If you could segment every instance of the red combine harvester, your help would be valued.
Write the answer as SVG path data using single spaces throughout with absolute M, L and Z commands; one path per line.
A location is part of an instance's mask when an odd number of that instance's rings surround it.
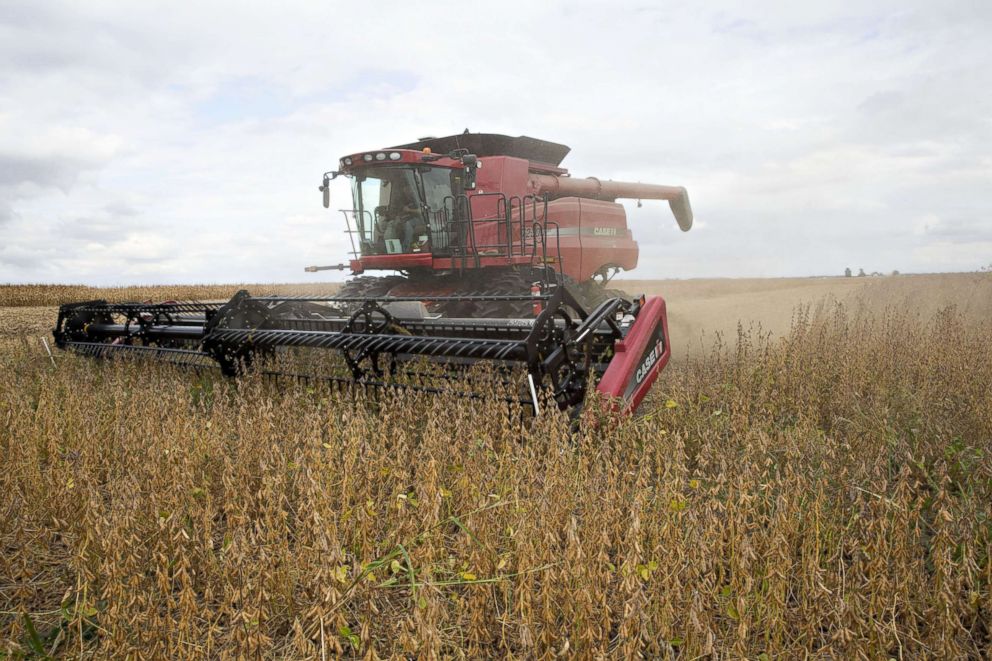
M 337 171 L 325 173 L 321 189 L 328 208 L 331 180 L 342 175 L 351 179 L 354 208 L 343 210 L 353 250 L 349 264 L 309 267 L 305 270 L 350 269 L 355 276 L 333 297 L 252 296 L 243 290 L 226 303 L 188 302 L 115 304 L 99 301 L 62 305 L 54 335 L 59 347 L 95 356 L 146 355 L 196 367 L 216 366 L 230 376 L 252 365 L 258 357 L 300 356 L 301 350 L 331 349 L 343 356 L 338 368 L 322 374 L 291 372 L 291 376 L 380 387 L 437 390 L 436 384 L 482 360 L 494 365 L 496 374 L 524 373 L 524 384 L 504 397 L 541 411 L 541 392 L 561 408 L 579 410 L 591 381 L 622 410 L 634 411 L 670 357 L 665 303 L 659 296 L 630 298 L 607 285 L 615 273 L 635 268 L 639 252 L 617 198 L 667 200 L 682 231 L 691 229 L 692 213 L 685 188 L 573 178 L 560 165 L 569 147 L 532 138 L 467 133 L 344 156 Z M 420 383 L 425 358 L 436 367 Z M 369 276 L 370 271 L 397 272 L 401 275 Z
M 327 173 L 322 187 L 325 207 L 329 206 L 329 179 L 345 174 L 352 182 L 354 208 L 343 210 L 352 242 L 352 258 L 348 264 L 308 267 L 308 271 L 348 268 L 356 275 L 375 270 L 401 271 L 404 276 L 355 278 L 343 287 L 341 295 L 519 294 L 529 292 L 534 282 L 547 283 L 553 271 L 588 306 L 610 297 L 606 285 L 615 273 L 636 268 L 639 249 L 627 226 L 625 209 L 614 201 L 619 198 L 667 200 L 682 230 L 689 231 L 693 217 L 685 188 L 678 187 L 572 178 L 560 164 L 569 151 L 568 146 L 526 137 L 466 133 L 442 138 L 430 138 L 393 148 L 349 155 L 340 160 L 340 171 Z M 525 316 L 530 312 L 526 303 L 472 306 L 460 301 L 437 306 L 445 314 L 463 316 L 489 312 L 506 316 Z

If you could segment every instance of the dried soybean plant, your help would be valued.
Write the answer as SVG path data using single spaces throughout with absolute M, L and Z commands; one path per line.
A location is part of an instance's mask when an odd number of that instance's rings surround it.
M 504 404 L 406 393 L 382 396 L 246 377 L 233 382 L 152 365 L 84 362 L 65 355 L 55 367 L 31 343 L 4 341 L 0 393 L 0 546 L 0 647 L 7 655 L 323 658 L 344 657 L 591 658 L 801 657 L 869 658 L 974 657 L 988 655 L 992 629 L 992 393 L 992 331 L 987 320 L 970 320 L 950 309 L 928 320 L 895 309 L 876 313 L 826 306 L 797 311 L 791 332 L 780 340 L 743 327 L 736 341 L 670 369 L 655 389 L 650 413 L 626 421 L 590 413 L 578 434 L 561 415 L 527 421 Z

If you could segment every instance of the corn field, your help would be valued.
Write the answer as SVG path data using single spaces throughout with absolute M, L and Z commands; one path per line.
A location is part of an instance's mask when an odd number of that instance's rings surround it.
M 836 305 L 798 310 L 789 333 L 776 339 L 753 327 L 663 371 L 643 415 L 620 420 L 589 406 L 581 429 L 573 432 L 564 414 L 524 420 L 499 403 L 417 394 L 374 395 L 244 377 L 235 382 L 142 362 L 94 362 L 56 352 L 53 362 L 35 338 L 0 339 L 0 654 L 13 658 L 552 658 L 990 658 L 992 646 L 992 323 L 948 310 L 923 320 L 901 310 L 865 311 Z

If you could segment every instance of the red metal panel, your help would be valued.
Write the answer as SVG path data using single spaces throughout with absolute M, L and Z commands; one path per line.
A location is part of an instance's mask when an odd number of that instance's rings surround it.
M 412 253 L 377 255 L 362 256 L 359 261 L 364 269 L 385 269 L 390 270 L 416 268 L 430 268 L 432 265 L 432 255 L 429 252 L 425 253 Z
M 574 280 L 581 282 L 589 279 L 603 266 L 615 266 L 630 270 L 636 267 L 638 258 L 638 247 L 627 226 L 625 211 L 622 206 L 616 203 L 570 197 L 551 201 L 548 206 L 549 221 L 557 223 L 559 227 L 557 242 L 552 228 L 549 228 L 549 250 L 560 244 L 564 273 Z
M 650 297 L 644 303 L 633 326 L 623 341 L 617 343 L 615 355 L 597 387 L 598 391 L 617 401 L 620 408 L 625 411 L 632 411 L 636 409 L 670 358 L 671 350 L 668 339 L 667 315 L 665 301 L 660 297 Z
M 528 193 L 529 172 L 528 161 L 517 158 L 502 156 L 493 156 L 480 159 L 481 167 L 477 170 L 476 189 L 466 192 L 472 202 L 473 218 L 478 219 L 492 218 L 504 210 L 499 208 L 498 196 L 484 195 L 488 193 L 502 193 L 508 202 L 514 196 L 522 198 Z
M 625 210 L 621 204 L 587 199 L 580 199 L 581 213 L 580 247 L 582 252 L 582 261 L 578 281 L 588 280 L 599 270 L 606 266 L 617 267 L 630 270 L 636 267 L 638 256 L 638 248 L 628 228 Z
M 561 270 L 567 276 L 577 281 L 582 281 L 582 266 L 583 258 L 581 241 L 579 233 L 582 223 L 582 207 L 579 198 L 571 197 L 548 202 L 548 221 L 558 224 L 557 235 L 554 227 L 549 227 L 547 240 L 549 254 L 554 254 L 560 247 L 561 257 Z

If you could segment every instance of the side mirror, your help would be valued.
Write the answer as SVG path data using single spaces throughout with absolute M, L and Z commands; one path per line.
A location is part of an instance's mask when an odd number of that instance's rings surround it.
M 466 154 L 461 157 L 461 161 L 464 167 L 464 172 L 463 185 L 466 190 L 471 190 L 476 188 L 476 180 L 477 170 L 479 166 L 478 157 L 473 154 Z
M 330 205 L 330 198 L 329 185 L 330 181 L 338 176 L 341 172 L 333 171 L 324 173 L 322 184 L 319 189 L 323 194 L 323 206 L 328 209 Z
M 323 194 L 323 204 L 324 208 L 329 208 L 330 204 L 329 184 L 330 180 L 329 178 L 325 176 L 322 184 L 319 188 Z

